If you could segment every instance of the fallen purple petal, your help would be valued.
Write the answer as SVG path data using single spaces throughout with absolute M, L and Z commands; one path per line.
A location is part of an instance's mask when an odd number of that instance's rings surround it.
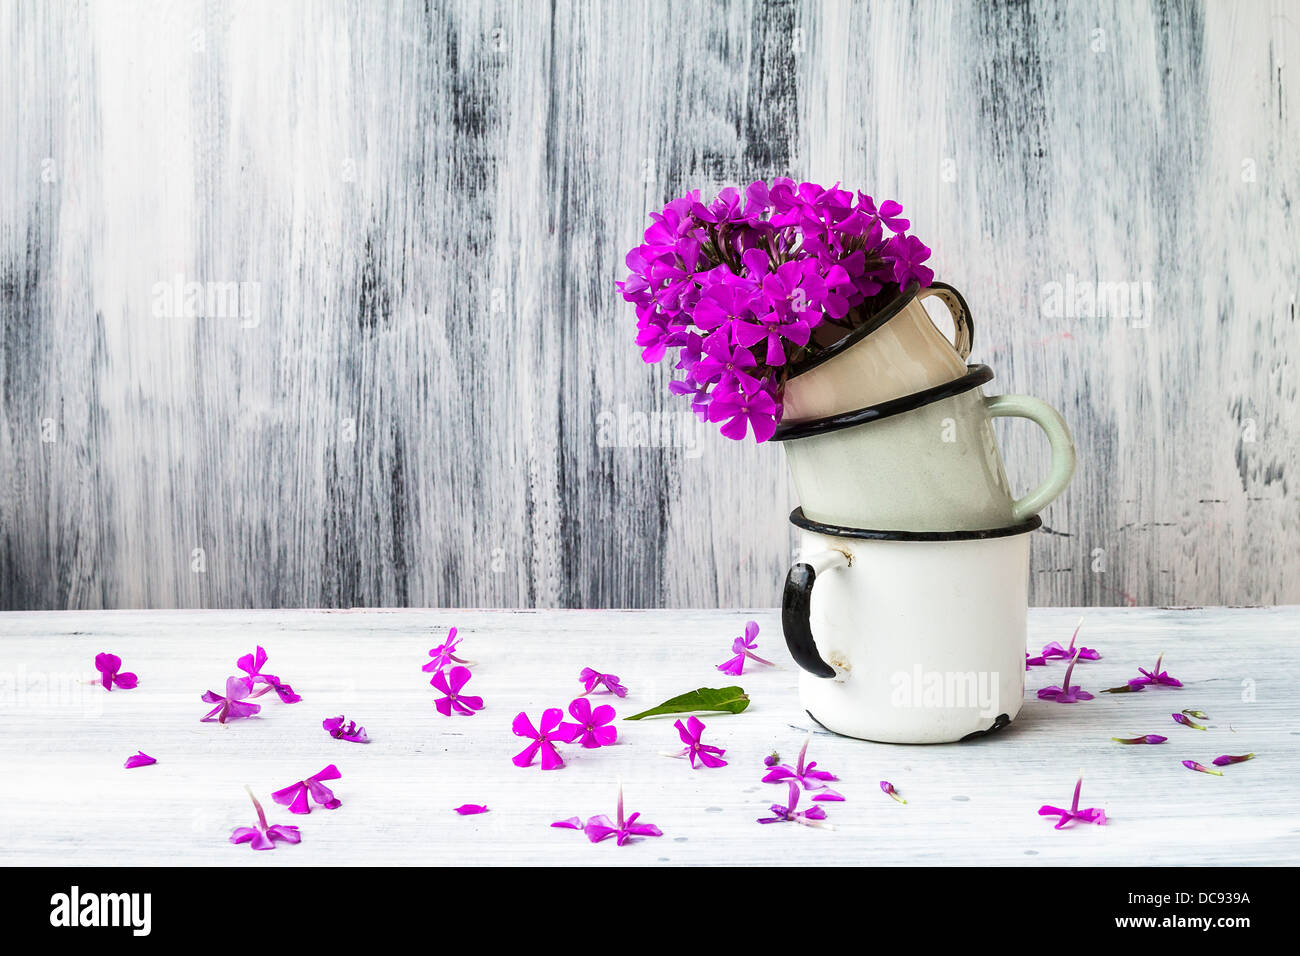
M 1241 755 L 1222 755 L 1215 758 L 1212 763 L 1217 766 L 1225 766 L 1246 761 L 1254 758 L 1254 752 Z
M 247 678 L 231 676 L 226 681 L 226 693 L 224 697 L 212 691 L 205 692 L 201 697 L 204 702 L 217 705 L 202 718 L 201 722 L 216 721 L 223 724 L 231 720 L 246 718 L 259 713 L 261 705 L 249 703 L 244 700 L 250 694 L 252 683 Z
M 530 766 L 540 752 L 541 758 L 540 764 L 542 770 L 550 770 L 562 768 L 564 764 L 563 758 L 555 746 L 555 742 L 566 742 L 560 729 L 564 711 L 557 707 L 547 709 L 543 712 L 540 731 L 534 727 L 531 721 L 524 712 L 520 712 L 512 723 L 512 732 L 517 736 L 528 738 L 532 741 L 525 749 L 512 758 L 512 762 L 520 768 Z
M 697 717 L 691 714 L 685 725 L 679 718 L 674 724 L 685 747 L 682 751 L 668 754 L 675 757 L 689 757 L 691 768 L 695 770 L 697 758 L 705 767 L 712 768 L 727 766 L 727 761 L 721 759 L 726 750 L 715 746 L 702 744 L 701 737 L 707 726 Z
M 1112 737 L 1111 740 L 1118 743 L 1131 745 L 1142 744 L 1148 744 L 1157 745 L 1166 742 L 1168 738 L 1163 736 L 1151 734 L 1130 738 L 1124 738 Z
M 261 805 L 249 788 L 245 787 L 255 808 L 259 824 L 255 827 L 241 827 L 234 830 L 229 841 L 235 844 L 250 842 L 253 850 L 272 850 L 276 841 L 281 841 L 297 844 L 301 838 L 298 827 L 290 825 L 269 825 Z
M 122 689 L 134 689 L 138 683 L 138 678 L 134 673 L 126 672 L 120 672 L 122 661 L 118 656 L 108 653 L 98 653 L 95 659 L 95 667 L 102 674 L 99 682 L 108 691 L 112 691 L 116 687 Z
M 430 683 L 445 695 L 435 701 L 435 707 L 443 716 L 450 716 L 453 711 L 464 716 L 473 716 L 475 712 L 483 709 L 484 703 L 481 697 L 461 694 L 461 691 L 471 678 L 471 671 L 466 666 L 456 666 L 448 673 L 439 669 L 434 675 Z
M 128 757 L 124 765 L 124 769 L 129 769 L 156 764 L 157 760 L 141 751 L 139 751 L 134 755 Z
M 1069 684 L 1073 669 L 1077 662 L 1079 652 L 1076 651 L 1067 668 L 1061 686 L 1053 685 L 1037 691 L 1038 699 L 1051 700 L 1062 703 L 1071 703 L 1093 699 L 1093 695 L 1083 690 L 1077 685 Z
M 336 809 L 342 804 L 321 781 L 341 779 L 341 774 L 335 765 L 331 764 L 313 775 L 272 793 L 273 801 L 288 808 L 293 814 L 305 814 L 310 813 L 309 797 L 317 804 L 327 809 Z
M 1222 772 L 1208 768 L 1193 760 L 1188 759 L 1182 761 L 1183 766 L 1191 770 L 1212 775 L 1223 776 Z
M 347 721 L 344 716 L 340 716 L 326 719 L 322 722 L 322 726 L 333 738 L 351 742 L 368 743 L 369 739 L 364 727 L 358 727 L 355 721 Z
M 1204 731 L 1207 729 L 1206 726 L 1197 723 L 1188 716 L 1182 713 L 1175 713 L 1170 715 L 1174 721 L 1190 728 Z
M 464 815 L 475 815 L 489 812 L 489 808 L 485 805 L 465 804 L 453 809 L 457 814 Z
M 1078 807 L 1081 789 L 1082 777 L 1076 782 L 1071 805 L 1068 809 L 1055 807 L 1048 805 L 1041 806 L 1038 811 L 1039 816 L 1056 816 L 1060 818 L 1053 829 L 1061 829 L 1074 820 L 1100 825 L 1106 825 L 1107 819 L 1104 810 L 1097 808 L 1088 808 L 1081 811 Z
M 584 667 L 579 676 L 579 680 L 584 686 L 584 694 L 594 693 L 597 687 L 604 687 L 605 691 L 621 698 L 626 697 L 628 692 L 626 687 L 621 684 L 617 675 L 600 673 L 589 667 Z
M 904 804 L 908 802 L 899 795 L 892 783 L 882 780 L 880 783 L 880 789 L 887 795 L 898 802 Z

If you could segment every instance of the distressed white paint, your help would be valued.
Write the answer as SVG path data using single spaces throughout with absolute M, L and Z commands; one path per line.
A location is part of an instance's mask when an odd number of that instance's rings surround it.
M 1300 191 L 1294 56 L 1300 23 L 1290 4 L 678 3 L 56 2 L 9 0 L 0 18 L 0 607 L 468 605 L 487 606 L 741 606 L 773 603 L 792 537 L 783 519 L 794 498 L 778 449 L 731 445 L 710 429 L 676 436 L 668 449 L 601 444 L 600 417 L 686 411 L 665 394 L 666 370 L 644 368 L 632 343 L 633 314 L 612 289 L 648 211 L 681 191 L 781 173 L 843 182 L 902 200 L 940 275 L 962 290 L 976 314 L 975 353 L 998 374 L 989 390 L 1034 394 L 1066 412 L 1079 447 L 1080 471 L 1034 541 L 1031 600 L 1040 604 L 1272 603 L 1300 601 L 1300 524 L 1290 487 L 1298 466 L 1296 196 Z M 152 289 L 179 274 L 194 282 L 259 282 L 258 319 L 154 317 Z M 1135 318 L 1044 315 L 1045 289 L 1077 280 L 1151 283 L 1155 312 Z M 1047 445 L 1024 425 L 1002 427 L 1009 476 L 1022 489 L 1047 470 Z
M 1018 719 L 1000 733 L 966 744 L 919 746 L 874 744 L 815 732 L 809 755 L 840 776 L 845 803 L 827 805 L 834 832 L 754 822 L 784 790 L 759 782 L 768 752 L 793 758 L 811 726 L 797 704 L 796 672 L 781 646 L 776 612 L 168 611 L 0 613 L 0 715 L 6 732 L 0 736 L 0 863 L 240 865 L 455 864 L 1026 864 L 1294 864 L 1300 861 L 1296 685 L 1300 672 L 1293 650 L 1300 609 L 1089 610 L 1081 638 L 1105 657 L 1076 667 L 1077 681 L 1090 691 L 1117 684 L 1161 654 L 1186 687 L 1063 705 L 1036 700 L 1033 691 L 1061 679 L 1062 664 L 1029 673 L 1027 699 Z M 719 687 L 724 679 L 714 668 L 750 616 L 762 623 L 758 649 L 778 664 L 746 671 L 738 680 L 753 700 L 742 715 L 706 717 L 706 740 L 726 748 L 727 767 L 703 771 L 658 754 L 680 744 L 670 721 L 621 722 L 619 745 L 592 752 L 574 752 L 563 770 L 518 769 L 509 760 L 525 743 L 509 733 L 514 714 L 568 703 L 583 665 L 617 672 L 631 692 L 616 708 L 624 716 L 700 684 Z M 296 817 L 272 807 L 271 820 L 301 825 L 303 843 L 262 854 L 226 843 L 231 830 L 254 820 L 242 785 L 264 796 L 331 762 L 340 767 L 340 809 Z M 305 698 L 290 706 L 263 697 L 263 716 L 223 726 L 202 723 L 201 691 L 219 686 L 239 656 L 261 642 L 270 654 L 269 667 Z M 465 654 L 477 661 L 469 689 L 485 697 L 485 709 L 472 718 L 441 718 L 420 667 L 436 632 L 458 624 Z M 611 812 L 620 777 L 630 806 L 663 829 L 664 837 L 619 848 L 548 826 L 554 819 Z M 64 696 L 41 679 L 93 675 L 93 656 L 100 649 L 117 652 L 141 680 L 137 691 L 75 686 Z M 1078 772 L 1084 774 L 1083 805 L 1104 807 L 1111 823 L 1056 832 L 1036 809 L 1068 802 Z M 1030 644 L 1067 640 L 1080 611 L 1031 611 Z M 318 723 L 341 712 L 364 723 L 374 740 L 366 746 L 337 742 Z M 1184 770 L 1179 761 L 1250 751 L 1259 756 L 1214 778 Z M 1197 708 L 1212 715 L 1206 732 L 1175 726 L 1169 712 Z M 1158 732 L 1171 738 L 1163 746 L 1120 746 L 1108 738 Z M 121 762 L 141 747 L 160 762 L 127 772 Z M 459 819 L 451 809 L 465 802 L 487 803 L 490 814 Z M 881 778 L 892 781 L 909 802 L 898 806 L 877 789 Z M 1253 682 L 1254 701 L 1243 700 L 1245 680 Z

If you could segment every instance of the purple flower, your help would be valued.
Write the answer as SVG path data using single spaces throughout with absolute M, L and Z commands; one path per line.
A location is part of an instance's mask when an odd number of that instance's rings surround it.
M 775 432 L 780 408 L 771 395 L 762 387 L 750 394 L 734 391 L 718 394 L 717 390 L 709 407 L 709 419 L 714 422 L 727 421 L 719 430 L 726 437 L 738 441 L 746 438 L 747 428 L 752 430 L 756 441 L 760 443 L 767 441 Z
M 368 737 L 364 727 L 358 727 L 355 721 L 346 721 L 344 715 L 324 720 L 321 725 L 333 738 L 351 742 L 368 743 Z
M 749 658 L 759 663 L 772 666 L 772 662 L 762 658 L 752 652 L 756 646 L 756 638 L 759 632 L 759 625 L 752 620 L 746 623 L 744 635 L 740 637 L 735 638 L 732 644 L 732 651 L 735 656 L 721 664 L 715 665 L 717 669 L 727 674 L 737 676 L 742 675 L 745 659 Z
M 1070 679 L 1074 667 L 1078 659 L 1078 651 L 1067 668 L 1061 687 L 1053 685 L 1038 691 L 1037 695 L 1039 699 L 1052 700 L 1062 703 L 1071 703 L 1079 701 L 1085 701 L 1093 699 L 1093 695 L 1083 690 L 1077 685 L 1070 685 Z
M 483 709 L 484 703 L 481 697 L 463 694 L 459 693 L 471 677 L 471 672 L 466 666 L 456 666 L 451 671 L 449 676 L 443 671 L 438 671 L 431 680 L 431 684 L 446 696 L 435 700 L 435 707 L 443 716 L 450 716 L 453 710 L 462 715 L 471 716 L 476 712 Z
M 251 682 L 247 678 L 231 676 L 227 679 L 225 698 L 212 691 L 205 692 L 201 698 L 204 702 L 217 704 L 208 714 L 201 718 L 201 722 L 209 722 L 213 720 L 223 724 L 230 720 L 245 718 L 257 714 L 260 710 L 260 705 L 243 701 L 250 694 Z
M 892 783 L 883 780 L 879 783 L 881 791 L 896 801 L 903 804 L 908 802 L 900 796 Z
M 830 772 L 816 769 L 816 761 L 805 763 L 806 755 L 812 736 L 811 732 L 806 738 L 794 767 L 783 764 L 774 765 L 762 779 L 764 783 L 797 782 L 804 790 L 817 791 L 816 795 L 811 798 L 815 801 L 844 801 L 843 795 L 827 787 L 827 781 L 835 781 L 839 778 Z
M 580 741 L 583 748 L 592 749 L 616 743 L 617 729 L 612 726 L 606 726 L 617 716 L 614 707 L 607 704 L 598 706 L 593 710 L 590 701 L 585 697 L 578 697 L 571 702 L 568 709 L 576 723 L 562 723 L 556 733 L 556 739 L 569 743 Z
M 1168 738 L 1160 735 L 1150 734 L 1140 736 L 1131 738 L 1124 738 L 1112 737 L 1111 740 L 1118 743 L 1131 745 L 1144 744 L 1157 745 L 1165 743 Z
M 246 787 L 255 808 L 258 819 L 258 827 L 241 827 L 234 830 L 229 841 L 235 844 L 250 842 L 253 850 L 272 850 L 276 841 L 282 841 L 295 844 L 300 842 L 301 837 L 297 826 L 287 825 L 268 825 L 263 809 L 251 790 Z
M 760 384 L 759 380 L 750 370 L 756 368 L 757 362 L 752 353 L 743 347 L 730 345 L 726 333 L 716 332 L 703 342 L 703 355 L 690 373 L 695 382 L 715 384 L 717 388 L 728 392 L 740 389 L 751 392 L 758 391 Z
M 1172 677 L 1165 671 L 1161 669 L 1163 655 L 1160 655 L 1155 666 L 1151 672 L 1139 667 L 1142 677 L 1130 679 L 1128 683 L 1132 686 L 1137 685 L 1163 685 L 1181 688 L 1183 684 L 1178 680 Z
M 1094 823 L 1098 825 L 1105 825 L 1107 821 L 1104 810 L 1097 808 L 1089 808 L 1082 810 L 1078 808 L 1082 781 L 1081 776 L 1076 784 L 1070 809 L 1059 808 L 1048 805 L 1041 806 L 1037 813 L 1041 816 L 1058 816 L 1059 820 L 1053 829 L 1062 829 L 1073 820 L 1079 820 L 1085 823 Z
M 308 797 L 317 804 L 327 809 L 336 809 L 342 804 L 321 781 L 341 779 L 341 774 L 335 765 L 331 764 L 315 774 L 272 793 L 273 801 L 288 808 L 293 814 L 309 814 L 311 810 Z
M 1191 717 L 1183 713 L 1175 713 L 1170 715 L 1174 721 L 1190 728 L 1205 731 L 1207 727 L 1194 721 Z
M 677 757 L 688 757 L 692 768 L 696 767 L 697 758 L 705 767 L 714 768 L 724 766 L 728 763 L 720 758 L 726 751 L 715 746 L 702 744 L 701 736 L 706 726 L 698 717 L 691 715 L 685 725 L 679 718 L 674 724 L 681 740 L 687 746 L 681 751 L 667 755 Z
M 916 237 L 900 234 L 887 239 L 884 257 L 892 266 L 894 282 L 904 289 L 913 281 L 918 282 L 922 288 L 927 288 L 933 282 L 934 272 L 923 264 L 931 256 L 931 250 Z
M 517 767 L 529 767 L 540 750 L 541 756 L 541 770 L 557 769 L 564 766 L 564 762 L 553 741 L 566 742 L 558 732 L 564 713 L 559 707 L 546 709 L 542 715 L 540 731 L 535 728 L 525 712 L 518 713 L 512 724 L 512 731 L 516 736 L 531 738 L 532 742 L 521 752 L 511 759 Z
M 770 421 L 756 428 L 746 415 L 737 423 L 735 411 L 709 414 L 708 420 L 729 423 L 726 437 L 743 438 L 752 430 L 760 442 L 780 419 L 784 370 L 792 360 L 814 357 L 841 337 L 872 322 L 891 297 L 877 295 L 888 285 L 930 284 L 934 273 L 924 264 L 931 252 L 916 237 L 905 235 L 910 223 L 895 200 L 876 201 L 865 193 L 778 177 L 770 184 L 756 180 L 742 191 L 729 186 L 708 202 L 696 191 L 673 200 L 652 215 L 643 242 L 626 253 L 627 277 L 615 284 L 624 299 L 636 308 L 636 340 L 645 362 L 661 362 L 672 348 L 680 351 L 674 367 L 687 370 L 687 380 L 671 382 L 670 392 L 690 397 L 692 410 L 703 419 L 717 401 L 734 402 L 738 395 L 753 398 L 764 382 L 763 414 Z M 815 339 L 811 332 L 829 321 L 839 329 Z
M 266 663 L 267 655 L 263 647 L 258 645 L 254 654 L 248 654 L 238 658 L 237 667 L 246 672 L 250 688 L 257 683 L 262 683 L 268 686 L 255 696 L 260 696 L 269 689 L 274 690 L 284 703 L 293 703 L 301 701 L 301 696 L 295 693 L 290 685 L 281 682 L 279 678 L 273 675 L 262 673 L 262 668 Z
M 124 769 L 133 769 L 138 767 L 151 765 L 157 763 L 156 759 L 146 754 L 142 751 L 138 751 L 135 755 L 128 757 L 124 765 Z
M 584 667 L 579 677 L 580 682 L 584 685 L 584 694 L 590 694 L 596 691 L 597 687 L 603 686 L 608 692 L 620 698 L 627 697 L 627 688 L 621 684 L 617 675 L 600 673 L 589 667 Z
M 120 672 L 122 664 L 120 657 L 109 653 L 98 653 L 95 659 L 95 666 L 101 675 L 100 682 L 107 691 L 112 691 L 114 687 L 122 689 L 135 689 L 138 683 L 137 675 L 129 672 Z
M 1045 645 L 1042 651 L 1043 660 L 1058 659 L 1069 660 L 1073 658 L 1076 652 L 1075 647 L 1075 641 L 1083 623 L 1081 618 L 1073 633 L 1068 647 L 1063 647 L 1055 641 Z M 1084 647 L 1078 649 L 1078 660 L 1099 660 L 1102 656 L 1095 650 Z
M 659 837 L 663 832 L 653 824 L 636 822 L 641 815 L 638 811 L 625 818 L 622 788 L 620 784 L 618 791 L 616 814 L 616 820 L 612 821 L 605 815 L 598 815 L 590 818 L 582 829 L 590 842 L 598 843 L 612 836 L 616 838 L 616 845 L 622 846 L 635 836 Z M 552 826 L 558 826 L 569 822 L 562 821 Z
M 475 815 L 489 812 L 489 808 L 485 805 L 465 804 L 453 809 L 457 814 L 464 815 Z
M 1212 763 L 1217 766 L 1225 766 L 1246 761 L 1255 758 L 1253 752 L 1243 755 L 1222 755 L 1215 758 Z
M 769 768 L 777 765 L 780 761 L 780 757 L 778 752 L 774 751 L 764 758 L 764 765 Z
M 797 810 L 800 792 L 799 788 L 792 780 L 789 785 L 788 805 L 772 804 L 769 809 L 774 815 L 770 817 L 756 819 L 761 824 L 766 824 L 782 822 L 791 822 L 816 827 L 827 826 L 823 822 L 826 818 L 826 812 L 821 806 L 814 806 L 805 811 Z
M 459 657 L 454 652 L 462 639 L 457 636 L 457 627 L 451 627 L 445 642 L 429 650 L 428 653 L 431 659 L 422 666 L 423 672 L 440 672 L 451 666 L 452 663 L 466 665 L 472 663 Z
M 1182 765 L 1191 770 L 1212 775 L 1223 776 L 1222 772 L 1208 768 L 1193 760 L 1188 759 L 1182 761 Z

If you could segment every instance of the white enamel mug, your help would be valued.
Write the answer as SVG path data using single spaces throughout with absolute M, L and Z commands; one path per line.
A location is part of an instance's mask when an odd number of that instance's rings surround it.
M 1024 654 L 1027 642 L 1027 600 L 1030 532 L 1041 524 L 1039 517 L 1002 529 L 961 532 L 884 532 L 825 526 L 807 519 L 797 508 L 790 521 L 801 529 L 801 550 L 786 579 L 782 607 L 783 630 L 790 653 L 802 670 L 799 685 L 801 705 L 815 721 L 838 734 L 881 742 L 922 744 L 959 741 L 1002 728 L 1018 715 L 1024 695 Z

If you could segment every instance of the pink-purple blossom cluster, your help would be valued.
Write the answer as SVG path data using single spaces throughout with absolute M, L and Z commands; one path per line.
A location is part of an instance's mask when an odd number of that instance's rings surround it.
M 757 180 L 742 192 L 730 186 L 706 205 L 697 190 L 668 203 L 625 259 L 631 274 L 617 285 L 625 299 L 637 306 L 637 342 L 647 363 L 658 363 L 673 349 L 684 378 L 671 382 L 671 393 L 691 396 L 692 408 L 700 419 L 719 423 L 724 436 L 741 441 L 751 431 L 759 443 L 771 438 L 781 417 L 784 382 L 790 367 L 868 322 L 881 307 L 914 284 L 926 288 L 934 274 L 925 264 L 931 250 L 906 231 L 910 225 L 897 201 L 876 202 L 865 193 L 778 178 L 771 185 Z

